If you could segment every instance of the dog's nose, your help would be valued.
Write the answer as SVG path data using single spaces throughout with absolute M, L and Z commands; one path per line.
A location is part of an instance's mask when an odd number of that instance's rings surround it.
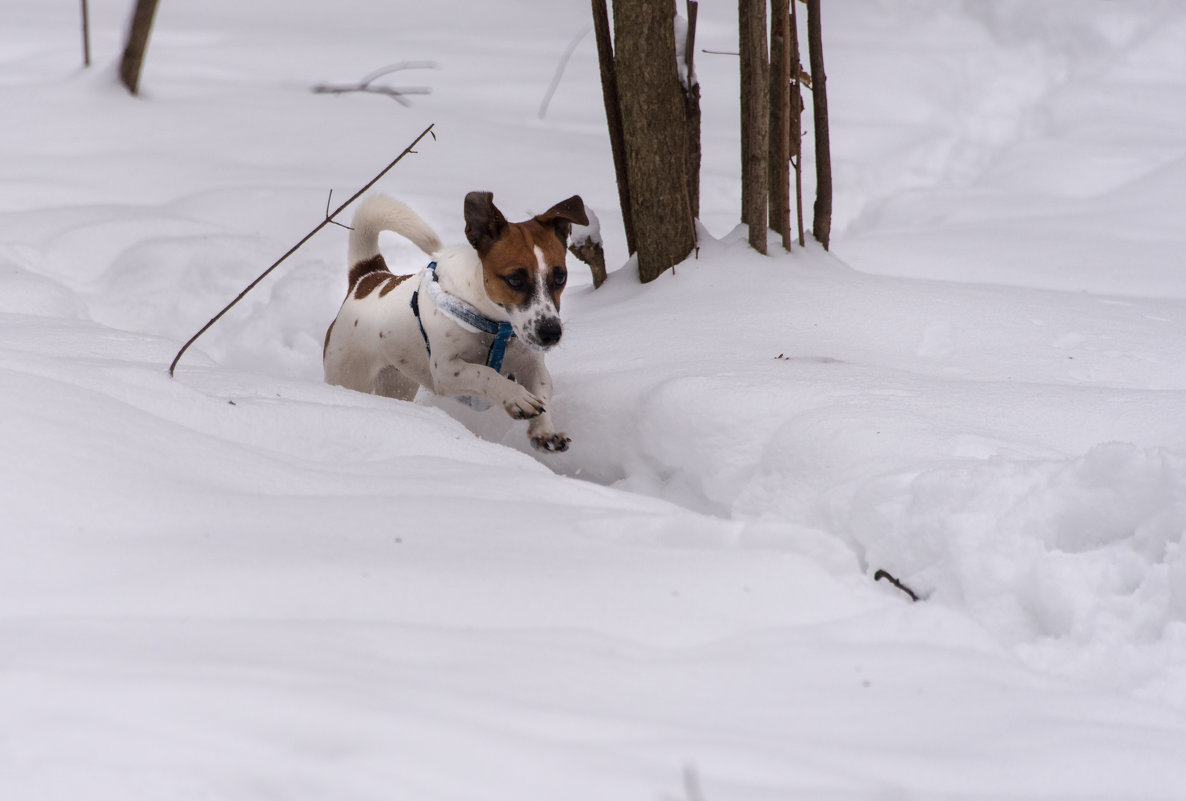
M 547 347 L 553 346 L 560 341 L 562 333 L 562 326 L 558 319 L 552 318 L 541 321 L 537 328 L 537 335 L 541 344 Z

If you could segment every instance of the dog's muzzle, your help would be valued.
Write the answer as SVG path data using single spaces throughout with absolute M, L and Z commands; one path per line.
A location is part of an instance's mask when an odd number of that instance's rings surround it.
M 562 335 L 562 328 L 561 321 L 557 318 L 546 318 L 539 323 L 535 330 L 535 334 L 540 346 L 545 349 L 549 349 L 559 343 Z

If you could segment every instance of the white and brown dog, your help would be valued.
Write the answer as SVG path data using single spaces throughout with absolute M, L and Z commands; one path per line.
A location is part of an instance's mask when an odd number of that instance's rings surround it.
M 470 192 L 464 202 L 465 233 L 470 245 L 444 247 L 431 227 L 404 204 L 383 195 L 371 195 L 355 213 L 349 241 L 349 289 L 339 313 L 327 332 L 324 353 L 325 378 L 328 383 L 403 400 L 412 400 L 421 386 L 480 408 L 498 403 L 515 419 L 530 419 L 528 433 L 532 446 L 545 451 L 566 451 L 571 439 L 555 430 L 547 409 L 553 385 L 542 355 L 561 341 L 560 296 L 567 282 L 566 243 L 572 224 L 588 225 L 583 201 L 577 195 L 522 223 L 509 223 L 493 203 L 491 192 Z M 409 239 L 434 260 L 416 275 L 393 275 L 378 248 L 379 233 L 388 229 Z

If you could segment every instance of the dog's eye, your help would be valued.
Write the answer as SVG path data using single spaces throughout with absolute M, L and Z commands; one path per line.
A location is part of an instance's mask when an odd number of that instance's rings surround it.
M 566 284 L 567 278 L 567 271 L 563 268 L 556 268 L 553 273 L 552 282 L 555 287 L 562 287 Z
M 504 281 L 511 289 L 522 290 L 526 285 L 526 276 L 522 270 L 503 276 Z

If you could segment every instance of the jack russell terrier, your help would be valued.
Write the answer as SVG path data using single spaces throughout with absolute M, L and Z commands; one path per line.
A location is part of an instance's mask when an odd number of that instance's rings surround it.
M 576 195 L 525 222 L 509 223 L 493 203 L 491 192 L 470 192 L 464 200 L 465 231 L 469 244 L 444 247 L 431 227 L 405 204 L 383 195 L 370 195 L 355 213 L 349 241 L 349 289 L 339 313 L 327 332 L 323 356 L 327 383 L 403 400 L 412 400 L 421 386 L 481 409 L 499 403 L 513 419 L 529 419 L 528 435 L 534 448 L 550 452 L 566 451 L 571 440 L 566 434 L 556 432 L 547 410 L 553 385 L 542 356 L 561 341 L 560 296 L 567 282 L 566 243 L 573 224 L 589 224 L 582 199 Z M 410 240 L 434 260 L 416 275 L 393 275 L 378 248 L 379 233 L 388 229 Z

